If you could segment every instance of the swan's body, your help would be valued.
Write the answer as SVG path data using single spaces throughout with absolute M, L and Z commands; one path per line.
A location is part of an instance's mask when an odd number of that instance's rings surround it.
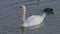
M 41 15 L 43 16 L 37 15 L 33 15 L 27 18 L 24 24 L 24 27 L 34 26 L 42 23 L 46 15 L 46 14 Z
M 41 15 L 33 15 L 29 17 L 25 20 L 26 8 L 24 5 L 21 5 L 20 9 L 21 9 L 23 13 L 22 12 L 23 16 L 22 14 L 22 19 L 24 23 L 22 23 L 23 25 L 21 26 L 25 27 L 34 26 L 42 23 L 46 15 L 46 13 L 44 13 L 40 16 Z M 45 11 L 45 10 L 44 9 L 44 11 Z

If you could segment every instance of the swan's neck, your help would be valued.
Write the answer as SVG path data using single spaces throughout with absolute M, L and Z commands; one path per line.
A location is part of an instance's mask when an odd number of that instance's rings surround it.
M 23 10 L 22 13 L 22 21 L 25 22 L 25 20 L 26 10 Z

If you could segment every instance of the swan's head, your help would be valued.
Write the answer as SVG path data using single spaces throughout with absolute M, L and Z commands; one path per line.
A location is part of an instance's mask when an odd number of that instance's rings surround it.
M 20 8 L 21 11 L 26 11 L 26 7 L 23 5 L 21 5 Z
M 47 15 L 54 14 L 53 9 L 54 8 L 46 8 L 43 10 Z

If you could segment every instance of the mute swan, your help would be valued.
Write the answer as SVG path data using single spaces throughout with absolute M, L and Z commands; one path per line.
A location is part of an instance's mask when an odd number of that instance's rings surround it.
M 26 8 L 23 4 L 22 6 L 21 4 L 20 9 L 22 12 L 22 21 L 23 19 L 22 24 L 23 27 L 28 27 L 37 25 L 42 23 L 44 19 L 47 14 L 53 14 L 52 10 L 53 12 L 53 9 L 49 8 L 47 8 L 43 10 L 44 12 L 44 14 L 40 16 L 41 15 L 33 15 L 29 17 L 25 20 L 26 10 Z

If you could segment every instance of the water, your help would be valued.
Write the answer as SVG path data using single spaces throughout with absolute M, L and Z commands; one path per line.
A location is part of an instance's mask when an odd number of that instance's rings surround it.
M 21 34 L 20 24 L 21 22 L 21 16 L 22 14 L 19 8 L 20 5 L 22 4 L 26 5 L 27 9 L 27 11 L 26 18 L 32 15 L 32 14 L 36 14 L 39 15 L 40 14 L 40 10 L 41 11 L 45 8 L 49 7 L 54 9 L 54 15 L 47 16 L 44 21 L 44 25 L 46 26 L 43 27 L 34 29 L 33 27 L 33 30 L 32 30 L 28 28 L 26 30 L 26 34 L 60 34 L 60 0 L 40 0 L 40 2 L 39 7 L 36 0 L 30 0 L 32 1 L 28 0 L 30 1 L 26 0 L 0 0 L 0 34 Z M 39 8 L 39 9 L 38 10 L 38 8 Z M 36 11 L 37 11 L 37 12 L 36 13 Z

